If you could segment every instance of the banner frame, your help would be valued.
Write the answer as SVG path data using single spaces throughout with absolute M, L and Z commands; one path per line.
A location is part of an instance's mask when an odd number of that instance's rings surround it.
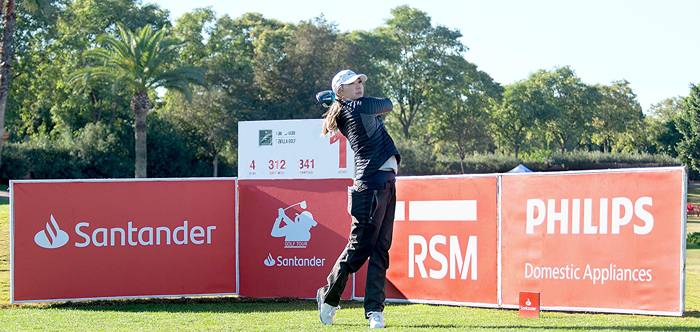
M 497 302 L 499 307 L 502 307 L 503 303 L 502 294 L 502 252 L 501 248 L 502 244 L 502 202 L 501 198 L 502 186 L 502 177 L 500 174 L 497 178 L 497 244 Z
M 237 205 L 238 194 L 237 177 L 193 177 L 191 178 L 120 178 L 98 179 L 48 179 L 26 180 L 9 180 L 10 200 L 10 297 L 10 304 L 35 303 L 46 303 L 76 301 L 110 300 L 117 299 L 158 299 L 171 298 L 221 296 L 239 296 L 238 281 L 238 244 L 237 240 L 238 214 Z M 236 231 L 236 267 L 235 265 L 237 281 L 236 292 L 232 293 L 190 294 L 149 295 L 102 297 L 95 297 L 60 299 L 24 300 L 15 300 L 14 295 L 14 224 L 14 196 L 13 192 L 15 183 L 21 184 L 26 183 L 110 183 L 133 182 L 159 182 L 202 181 L 229 181 L 234 180 L 234 196 L 236 212 L 234 219 L 234 224 Z
M 605 169 L 584 170 L 564 171 L 538 172 L 516 173 L 496 173 L 502 176 L 545 176 L 568 175 L 593 174 L 598 173 L 640 173 L 662 171 L 672 171 L 683 170 L 683 174 L 685 175 L 685 166 L 665 166 L 663 167 L 647 167 L 627 168 Z
M 545 176 L 568 175 L 602 174 L 619 173 L 637 173 L 681 171 L 682 178 L 681 180 L 682 192 L 680 213 L 681 213 L 680 241 L 681 245 L 680 252 L 680 282 L 679 289 L 680 293 L 679 300 L 679 311 L 657 311 L 649 310 L 627 309 L 585 307 L 547 306 L 541 306 L 541 310 L 546 311 L 598 312 L 605 313 L 637 314 L 646 315 L 673 316 L 683 316 L 685 309 L 685 276 L 686 238 L 685 233 L 687 220 L 687 216 L 685 210 L 687 203 L 687 166 L 666 166 L 664 167 L 645 167 L 592 170 L 561 171 L 553 172 L 509 173 L 500 173 L 499 179 L 504 176 Z M 518 305 L 508 305 L 502 304 L 500 308 L 513 309 L 518 309 Z M 499 243 L 501 238 L 500 231 L 501 216 L 499 208 Z M 499 180 L 499 186 L 502 184 Z M 499 259 L 499 267 L 501 262 Z
M 235 272 L 236 278 L 236 294 L 240 294 L 240 280 L 239 257 L 239 195 L 238 178 L 235 178 L 235 242 L 236 240 L 235 247 L 235 254 L 236 264 L 235 268 L 236 274 Z
M 680 296 L 679 295 L 680 301 L 679 305 L 680 311 L 679 315 L 682 316 L 685 311 L 685 291 L 686 285 L 685 280 L 686 264 L 685 266 L 686 258 L 686 238 L 687 216 L 686 210 L 687 202 L 687 184 L 688 180 L 687 173 L 687 167 L 683 166 L 682 169 L 682 196 L 680 212 L 682 221 L 681 230 L 681 244 L 680 265 L 681 269 L 680 274 L 681 284 L 679 288 Z
M 10 200 L 10 210 L 9 214 L 10 218 L 10 295 L 10 304 L 15 304 L 14 297 L 14 202 L 14 198 L 13 189 L 14 181 L 10 179 L 9 184 Z

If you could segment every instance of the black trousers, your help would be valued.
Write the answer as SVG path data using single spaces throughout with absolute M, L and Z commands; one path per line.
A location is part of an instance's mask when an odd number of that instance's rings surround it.
M 327 278 L 327 284 L 318 290 L 324 302 L 332 306 L 337 306 L 350 274 L 358 271 L 365 262 L 369 260 L 368 267 L 364 303 L 365 314 L 372 311 L 382 312 L 384 308 L 386 272 L 389 266 L 389 251 L 392 241 L 396 199 L 396 190 L 393 171 L 390 175 L 382 174 L 382 179 L 387 181 L 379 183 L 371 183 L 362 185 L 362 191 L 357 190 L 357 185 L 349 191 L 349 211 L 352 217 L 352 223 L 348 243 L 338 258 Z

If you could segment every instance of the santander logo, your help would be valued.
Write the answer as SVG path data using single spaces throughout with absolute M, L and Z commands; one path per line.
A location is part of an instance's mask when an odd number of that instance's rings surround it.
M 270 267 L 275 265 L 275 263 L 276 263 L 271 254 L 268 254 L 268 256 L 264 261 L 265 266 L 266 266 Z
M 68 234 L 64 231 L 60 229 L 58 224 L 53 215 L 51 213 L 50 218 L 50 222 L 47 222 L 44 230 L 42 230 L 35 234 L 34 239 L 35 243 L 39 246 L 43 248 L 49 249 L 53 249 L 58 248 L 64 246 L 68 242 L 69 238 Z
M 93 227 L 90 222 L 82 221 L 75 225 L 74 233 L 80 240 L 73 244 L 76 248 L 99 247 L 139 247 L 195 245 L 211 245 L 217 226 L 213 225 L 193 225 L 186 219 L 179 225 L 152 226 L 139 225 L 132 221 L 128 221 L 124 227 Z M 43 248 L 52 249 L 59 248 L 67 244 L 69 237 L 68 233 L 61 230 L 52 213 L 44 229 L 35 234 L 34 240 L 37 245 Z

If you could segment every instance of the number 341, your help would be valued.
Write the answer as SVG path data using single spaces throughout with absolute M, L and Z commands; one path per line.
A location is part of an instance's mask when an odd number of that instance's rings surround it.
M 300 159 L 299 162 L 299 169 L 314 169 L 315 165 L 315 163 L 314 159 Z

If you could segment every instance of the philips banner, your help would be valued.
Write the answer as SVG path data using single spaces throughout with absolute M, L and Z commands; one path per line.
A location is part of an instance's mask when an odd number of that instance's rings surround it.
M 397 203 L 392 246 L 390 250 L 390 266 L 387 272 L 387 298 L 391 300 L 430 303 L 457 304 L 491 307 L 498 307 L 498 230 L 497 175 L 476 176 L 423 177 L 401 177 L 397 179 Z M 365 292 L 366 265 L 355 277 L 355 297 L 362 298 Z
M 501 198 L 502 204 L 502 293 L 504 307 L 517 307 L 519 292 L 540 292 L 542 309 L 672 315 L 681 315 L 683 310 L 684 232 L 685 173 L 683 168 L 652 168 L 586 172 L 534 173 L 502 176 Z
M 119 180 L 11 181 L 11 302 L 48 301 L 106 298 L 236 294 L 235 227 L 235 179 L 170 179 L 166 180 Z

